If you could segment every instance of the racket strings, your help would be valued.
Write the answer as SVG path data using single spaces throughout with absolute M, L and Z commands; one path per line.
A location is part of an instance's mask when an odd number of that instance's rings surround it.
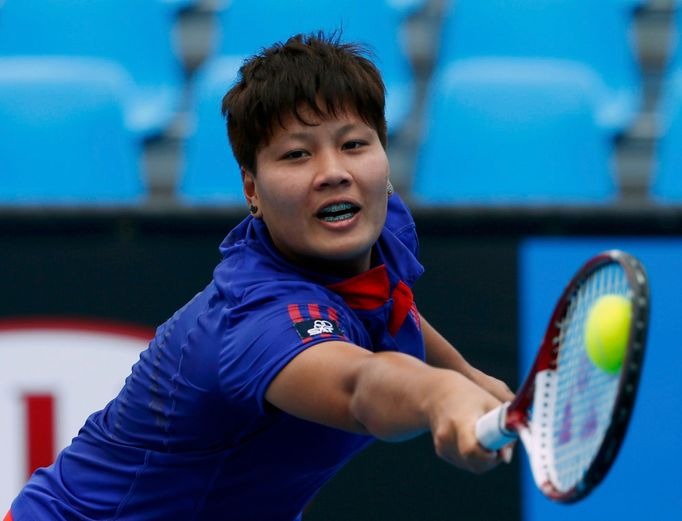
M 549 421 L 549 439 L 544 466 L 554 486 L 560 490 L 568 490 L 579 485 L 599 450 L 608 427 L 618 389 L 619 375 L 610 374 L 595 367 L 587 356 L 585 349 L 584 326 L 590 309 L 597 299 L 607 294 L 617 294 L 632 298 L 626 274 L 620 265 L 614 263 L 599 268 L 577 288 L 570 300 L 566 313 L 559 326 L 559 332 L 555 341 L 558 351 L 557 366 L 550 384 L 543 392 L 551 394 L 556 393 L 554 407 L 549 411 L 543 412 L 543 416 L 550 415 L 545 421 Z

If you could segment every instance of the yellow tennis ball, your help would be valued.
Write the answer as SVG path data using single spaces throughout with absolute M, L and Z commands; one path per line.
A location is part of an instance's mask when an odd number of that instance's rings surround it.
M 610 294 L 598 299 L 589 311 L 585 327 L 585 346 L 588 356 L 594 365 L 606 372 L 613 374 L 619 370 L 623 362 L 629 337 L 632 309 L 630 300 L 620 295 Z

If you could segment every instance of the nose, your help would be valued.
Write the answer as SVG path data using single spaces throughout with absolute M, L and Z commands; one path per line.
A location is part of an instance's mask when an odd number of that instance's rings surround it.
M 328 150 L 318 154 L 318 159 L 316 176 L 315 181 L 315 188 L 320 189 L 348 185 L 352 183 L 352 176 L 345 162 L 341 153 L 334 150 Z

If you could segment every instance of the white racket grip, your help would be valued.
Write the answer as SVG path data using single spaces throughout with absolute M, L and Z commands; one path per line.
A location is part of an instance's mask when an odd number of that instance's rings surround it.
M 518 436 L 513 432 L 511 432 L 504 428 L 506 421 L 506 415 L 510 402 L 506 402 L 485 414 L 478 419 L 476 425 L 476 434 L 479 444 L 484 448 L 493 451 L 498 450 L 504 446 L 516 440 Z

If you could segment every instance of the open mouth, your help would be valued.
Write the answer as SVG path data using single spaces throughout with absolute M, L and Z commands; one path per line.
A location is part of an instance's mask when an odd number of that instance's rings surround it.
M 333 203 L 321 209 L 316 215 L 316 217 L 326 222 L 336 222 L 351 219 L 354 215 L 360 211 L 359 207 L 353 204 L 346 202 L 342 202 L 340 203 Z

